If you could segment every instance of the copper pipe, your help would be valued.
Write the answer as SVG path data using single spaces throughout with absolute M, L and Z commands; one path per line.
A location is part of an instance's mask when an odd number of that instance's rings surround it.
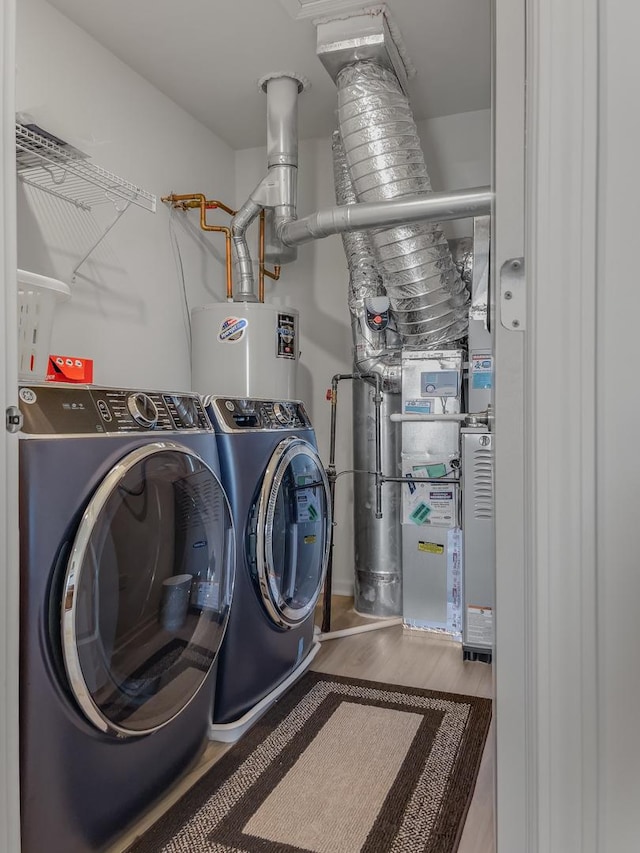
M 268 270 L 265 266 L 264 273 L 265 275 L 275 281 L 279 280 L 280 276 L 281 269 L 280 265 L 275 265 L 273 271 Z
M 193 193 L 194 194 L 172 195 L 162 198 L 162 202 L 168 202 L 184 210 L 198 207 L 200 211 L 200 226 L 202 230 L 223 233 L 225 234 L 226 285 L 226 299 L 233 299 L 232 254 L 231 229 L 227 226 L 208 225 L 206 221 L 206 210 L 219 208 L 234 216 L 235 211 L 216 200 L 207 200 L 203 194 Z
M 265 274 L 264 262 L 265 254 L 265 211 L 262 209 L 259 219 L 259 268 L 258 291 L 258 299 L 260 303 L 264 303 L 265 289 L 265 282 L 264 278 Z
M 207 209 L 214 209 L 218 208 L 222 210 L 233 217 L 237 212 L 218 200 L 207 200 L 206 205 Z
M 264 302 L 264 279 L 265 275 L 271 279 L 277 281 L 280 277 L 281 266 L 275 265 L 273 271 L 268 270 L 265 265 L 265 213 L 264 208 L 260 214 L 259 223 L 259 267 L 258 296 L 259 302 Z

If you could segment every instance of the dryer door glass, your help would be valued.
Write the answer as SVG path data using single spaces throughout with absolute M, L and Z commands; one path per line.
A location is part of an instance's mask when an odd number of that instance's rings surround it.
M 289 437 L 279 444 L 270 462 L 252 515 L 253 527 L 249 539 L 250 562 L 255 566 L 255 574 L 265 607 L 275 623 L 284 628 L 294 627 L 307 617 L 314 609 L 324 581 L 328 559 L 331 521 L 329 487 L 323 466 L 314 448 L 305 440 Z
M 75 538 L 64 581 L 62 608 L 62 643 L 64 663 L 73 695 L 91 722 L 101 730 L 122 736 L 143 735 L 163 726 L 180 713 L 206 681 L 224 636 L 232 594 L 234 565 L 234 532 L 227 498 L 215 474 L 202 459 L 180 445 L 164 442 L 140 447 L 121 460 L 104 479 L 88 503 Z

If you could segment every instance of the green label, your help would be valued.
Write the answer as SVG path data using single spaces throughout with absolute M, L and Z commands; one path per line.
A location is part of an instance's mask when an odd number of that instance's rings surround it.
M 426 470 L 428 478 L 440 478 L 446 476 L 447 470 L 445 464 L 441 463 L 426 466 Z
M 431 511 L 430 507 L 426 503 L 421 502 L 413 511 L 410 516 L 410 518 L 414 523 L 418 524 L 422 524 L 426 522 Z

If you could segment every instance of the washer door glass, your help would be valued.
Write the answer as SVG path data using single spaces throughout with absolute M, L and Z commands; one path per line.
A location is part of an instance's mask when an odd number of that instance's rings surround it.
M 253 565 L 264 605 L 273 621 L 282 628 L 295 627 L 313 611 L 323 584 L 328 561 L 331 518 L 329 487 L 323 466 L 314 448 L 305 440 L 289 437 L 279 444 L 268 466 L 252 515 L 252 528 L 249 539 L 250 561 Z
M 71 690 L 88 719 L 101 730 L 123 736 L 144 735 L 167 724 L 190 702 L 208 675 L 224 636 L 233 589 L 234 567 L 234 533 L 228 501 L 217 477 L 202 459 L 181 445 L 165 442 L 147 445 L 130 453 L 113 468 L 95 492 L 84 513 L 75 538 L 65 576 L 62 606 L 62 645 L 64 662 Z

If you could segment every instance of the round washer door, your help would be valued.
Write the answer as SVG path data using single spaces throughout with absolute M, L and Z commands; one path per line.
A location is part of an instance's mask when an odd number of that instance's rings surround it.
M 257 501 L 257 512 L 252 513 L 255 526 L 251 538 L 255 537 L 255 562 L 256 574 L 263 603 L 271 619 L 281 628 L 292 628 L 299 624 L 313 611 L 324 582 L 329 556 L 331 521 L 331 507 L 328 481 L 319 456 L 311 444 L 299 438 L 289 437 L 279 444 L 269 462 Z
M 206 680 L 222 642 L 228 618 L 235 572 L 234 533 L 229 503 L 217 476 L 200 457 L 181 445 L 166 441 L 146 445 L 129 453 L 107 475 L 93 495 L 83 515 L 72 547 L 64 581 L 62 607 L 62 654 L 71 691 L 86 717 L 100 730 L 123 737 L 146 735 L 166 725 L 185 708 Z

